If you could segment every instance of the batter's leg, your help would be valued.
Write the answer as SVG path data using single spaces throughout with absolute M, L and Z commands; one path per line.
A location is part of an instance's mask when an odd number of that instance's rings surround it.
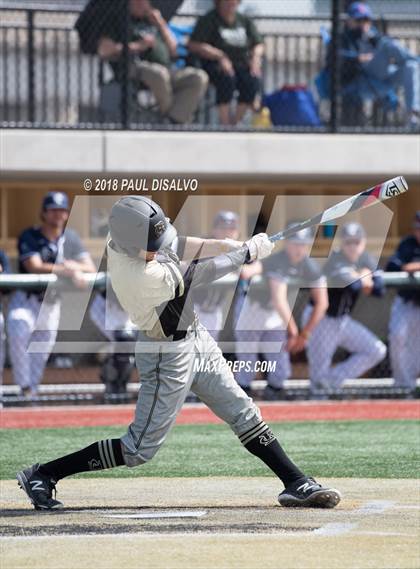
M 197 375 L 194 379 L 191 388 L 212 411 L 229 425 L 247 450 L 265 462 L 286 486 L 306 477 L 287 456 L 269 427 L 263 420 L 259 409 L 240 387 L 237 383 L 219 348 L 209 334 L 203 329 L 199 336 L 199 349 L 201 357 L 212 363 L 212 371 Z

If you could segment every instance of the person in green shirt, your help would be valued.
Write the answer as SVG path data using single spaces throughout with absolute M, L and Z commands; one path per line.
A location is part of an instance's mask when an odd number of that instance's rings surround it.
M 128 48 L 130 58 L 129 73 L 130 79 L 149 88 L 155 97 L 162 115 L 177 123 L 184 124 L 192 121 L 196 110 L 207 89 L 208 77 L 205 71 L 188 66 L 180 69 L 171 69 L 172 59 L 176 57 L 177 47 L 176 40 L 159 10 L 153 8 L 150 0 L 129 0 L 130 22 L 130 32 Z M 98 54 L 103 60 L 108 60 L 112 67 L 117 80 L 121 79 L 121 58 L 123 50 L 124 26 L 116 22 L 98 42 Z
M 189 42 L 189 50 L 202 60 L 202 67 L 208 74 L 215 88 L 220 121 L 222 125 L 236 125 L 243 117 L 247 109 L 253 106 L 260 89 L 262 62 L 262 58 L 264 50 L 263 41 L 252 20 L 237 11 L 241 0 L 215 0 L 215 8 L 199 18 L 194 29 Z M 239 92 L 238 101 L 235 112 L 232 112 L 232 102 L 235 91 Z

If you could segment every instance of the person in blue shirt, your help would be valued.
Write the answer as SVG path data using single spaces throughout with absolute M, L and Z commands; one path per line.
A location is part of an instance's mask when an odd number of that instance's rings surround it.
M 4 319 L 2 307 L 2 297 L 0 291 L 0 383 L 1 385 L 5 356 L 5 338 Z M 10 273 L 10 267 L 9 260 L 5 252 L 0 249 L 0 274 Z
M 407 126 L 419 128 L 420 96 L 420 63 L 419 59 L 393 38 L 382 34 L 372 25 L 373 14 L 369 5 L 364 2 L 352 2 L 349 7 L 347 13 L 347 19 L 343 32 L 340 37 L 340 74 L 343 91 L 343 119 L 347 120 L 353 106 L 361 108 L 364 100 L 372 100 L 386 102 L 391 91 L 403 87 L 404 94 Z
M 18 290 L 11 297 L 7 321 L 8 331 L 9 352 L 13 370 L 14 381 L 21 389 L 24 396 L 36 396 L 47 361 L 55 342 L 60 316 L 60 295 L 54 290 L 41 292 Z M 65 227 L 69 214 L 69 203 L 67 195 L 61 192 L 50 192 L 44 197 L 41 214 L 41 225 L 24 230 L 18 240 L 18 254 L 19 272 L 25 274 L 45 274 L 54 273 L 59 276 L 71 278 L 76 287 L 84 287 L 83 272 L 96 272 L 96 268 L 77 233 Z M 42 343 L 43 349 L 39 352 L 28 352 L 28 347 L 31 342 Z
M 313 395 L 339 389 L 347 378 L 358 378 L 383 360 L 386 354 L 386 346 L 379 338 L 359 322 L 352 318 L 351 314 L 360 295 L 375 296 L 382 296 L 384 291 L 383 279 L 376 270 L 376 262 L 366 250 L 366 234 L 364 228 L 358 223 L 351 222 L 343 225 L 340 232 L 341 244 L 340 250 L 332 252 L 324 267 L 323 272 L 327 279 L 329 304 L 326 315 L 315 328 L 307 346 L 311 384 L 311 391 Z M 333 366 L 333 357 L 338 347 L 346 349 L 351 355 L 344 361 Z
M 412 391 L 416 389 L 416 380 L 420 372 L 420 288 L 418 284 L 411 288 L 399 289 L 392 306 L 389 328 L 390 354 L 395 386 Z M 415 214 L 413 229 L 413 234 L 402 239 L 396 251 L 389 261 L 386 268 L 387 271 L 405 271 L 412 273 L 420 270 L 420 209 Z

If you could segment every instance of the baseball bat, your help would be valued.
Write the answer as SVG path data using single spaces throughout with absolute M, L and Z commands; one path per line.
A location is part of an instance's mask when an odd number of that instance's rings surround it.
M 402 194 L 408 190 L 408 184 L 403 176 L 398 176 L 359 193 L 344 200 L 316 215 L 311 218 L 282 231 L 270 237 L 270 241 L 275 242 L 285 239 L 301 230 L 306 228 L 324 224 L 342 217 L 348 213 L 362 209 L 377 203 Z

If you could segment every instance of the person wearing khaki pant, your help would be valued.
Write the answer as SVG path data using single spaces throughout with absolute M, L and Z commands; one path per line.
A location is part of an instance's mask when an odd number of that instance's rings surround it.
M 177 55 L 177 42 L 160 11 L 152 7 L 150 0 L 129 0 L 130 20 L 128 49 L 130 60 L 130 79 L 136 83 L 148 87 L 155 97 L 162 115 L 177 123 L 184 123 L 191 122 L 200 102 L 206 91 L 208 83 L 208 77 L 205 71 L 191 67 L 186 67 L 179 69 L 171 69 L 172 61 Z M 103 59 L 108 60 L 112 67 L 116 78 L 120 80 L 122 75 L 121 58 L 123 47 L 124 30 L 116 26 L 105 33 L 98 43 L 98 55 Z
M 132 79 L 140 81 L 150 89 L 157 101 L 161 114 L 168 117 L 177 123 L 188 123 L 192 121 L 196 110 L 200 102 L 206 91 L 208 83 L 208 76 L 204 71 L 192 67 L 188 67 L 172 70 L 160 64 L 141 60 L 133 62 L 130 74 Z

